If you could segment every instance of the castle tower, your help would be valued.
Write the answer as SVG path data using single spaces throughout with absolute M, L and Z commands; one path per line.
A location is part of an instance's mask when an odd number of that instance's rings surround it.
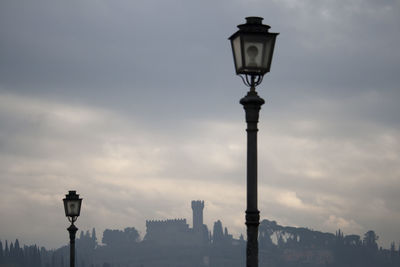
M 203 217 L 204 201 L 197 200 L 193 200 L 191 203 L 192 208 L 193 212 L 193 230 L 196 231 L 201 231 L 201 230 L 203 226 Z

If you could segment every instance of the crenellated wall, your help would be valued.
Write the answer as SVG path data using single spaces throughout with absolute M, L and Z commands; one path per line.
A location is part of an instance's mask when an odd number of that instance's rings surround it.
M 182 219 L 184 218 L 180 219 L 176 219 L 158 220 L 146 220 L 146 227 L 150 226 L 150 227 L 154 226 L 155 227 L 159 226 L 172 225 L 187 225 L 186 219 Z

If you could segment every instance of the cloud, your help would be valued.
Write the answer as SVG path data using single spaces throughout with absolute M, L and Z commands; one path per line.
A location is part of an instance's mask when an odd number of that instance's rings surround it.
M 356 232 L 360 232 L 363 228 L 359 225 L 353 220 L 352 219 L 348 220 L 347 220 L 341 217 L 338 217 L 334 215 L 330 215 L 329 217 L 324 223 L 327 227 L 331 228 L 335 228 L 339 229 L 346 234 L 350 234 Z
M 205 220 L 210 228 L 215 220 L 222 219 L 235 236 L 244 232 L 243 217 L 245 194 L 245 139 L 244 122 L 214 121 L 181 122 L 176 128 L 158 132 L 134 117 L 102 108 L 63 103 L 53 99 L 27 97 L 16 94 L 2 94 L 0 99 L 1 123 L 6 126 L 1 132 L 2 199 L 16 199 L 12 210 L 3 204 L 1 209 L 9 215 L 2 230 L 7 236 L 19 229 L 26 240 L 37 240 L 36 236 L 27 233 L 27 227 L 22 223 L 28 209 L 34 221 L 40 221 L 44 212 L 58 215 L 48 222 L 46 228 L 52 235 L 52 240 L 44 238 L 38 240 L 53 247 L 61 245 L 63 239 L 56 221 L 62 221 L 61 197 L 70 189 L 76 189 L 84 198 L 84 208 L 80 222 L 82 229 L 97 227 L 100 234 L 105 228 L 121 228 L 135 225 L 144 236 L 145 230 L 144 223 L 146 219 L 163 219 L 179 217 L 191 218 L 190 203 L 192 199 L 206 199 Z M 388 216 L 399 218 L 400 209 L 396 190 L 387 195 L 393 187 L 398 188 L 397 176 L 399 163 L 398 130 L 389 128 L 382 129 L 376 125 L 365 124 L 367 131 L 353 132 L 344 136 L 325 130 L 333 127 L 319 117 L 297 120 L 295 115 L 290 123 L 283 124 L 276 118 L 268 122 L 261 122 L 260 127 L 269 126 L 259 131 L 259 199 L 262 218 L 276 219 L 283 224 L 305 226 L 324 231 L 335 231 L 338 227 L 362 235 L 375 220 L 374 229 L 386 240 L 385 230 L 379 220 Z M 366 205 L 370 199 L 376 199 L 371 205 Z M 20 221 L 18 225 L 13 224 L 14 219 Z M 36 231 L 44 236 L 42 228 Z
M 236 197 L 241 194 L 241 187 L 234 183 L 226 185 L 224 179 L 217 180 L 219 176 L 227 176 L 237 170 L 236 161 L 242 149 L 234 139 L 225 139 L 227 150 L 221 142 L 223 136 L 237 126 L 226 124 L 204 123 L 197 126 L 188 137 L 178 135 L 168 136 L 146 129 L 146 125 L 139 125 L 134 118 L 127 119 L 122 115 L 103 109 L 60 103 L 53 100 L 32 98 L 8 94 L 1 94 L 2 125 L 13 125 L 2 130 L 0 142 L 3 146 L 0 163 L 2 171 L 2 199 L 8 199 L 12 193 L 13 198 L 21 197 L 13 212 L 2 202 L 1 210 L 9 216 L 9 220 L 4 223 L 3 234 L 16 233 L 11 220 L 23 221 L 26 208 L 25 203 L 32 203 L 33 220 L 39 222 L 44 213 L 50 213 L 60 208 L 58 220 L 62 215 L 61 197 L 67 190 L 76 189 L 84 198 L 84 209 L 80 220 L 83 226 L 103 228 L 136 225 L 144 235 L 144 220 L 152 218 L 178 216 L 183 211 L 190 218 L 190 200 L 197 198 L 212 202 L 218 197 L 224 197 L 222 203 L 240 202 Z M 60 245 L 60 235 L 54 234 L 57 230 L 54 224 L 47 228 L 54 238 L 43 242 L 52 246 Z M 220 140 L 211 140 L 211 134 L 220 134 Z M 19 225 L 22 232 L 27 228 Z

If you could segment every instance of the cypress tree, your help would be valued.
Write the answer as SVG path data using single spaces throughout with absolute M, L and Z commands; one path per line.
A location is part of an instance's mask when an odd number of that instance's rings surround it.
M 23 266 L 30 266 L 29 264 L 29 260 L 28 255 L 29 257 L 28 251 L 29 247 L 25 245 L 24 246 L 21 250 L 23 251 L 21 252 L 23 256 L 22 255 L 23 261 L 22 261 Z
M 97 242 L 96 231 L 94 227 L 92 230 L 92 240 L 95 242 Z
M 91 249 L 95 249 L 97 245 L 97 241 L 96 232 L 95 228 L 92 229 L 91 244 Z
M 391 243 L 390 252 L 390 257 L 393 262 L 394 260 L 396 255 L 395 255 L 396 253 L 395 242 L 393 242 Z
M 399 243 L 398 255 L 400 258 L 400 241 Z
M 18 249 L 19 251 L 20 247 L 18 239 L 16 239 L 14 244 L 16 244 L 14 246 L 17 251 Z
M 9 249 L 9 261 L 10 263 L 14 263 L 15 261 L 15 252 L 13 243 L 11 241 Z
M 36 251 L 37 253 L 37 267 L 41 267 L 42 263 L 41 265 L 41 255 L 39 247 L 38 246 Z
M 0 240 L 0 265 L 4 263 L 5 261 L 3 246 L 2 242 Z
M 51 267 L 56 267 L 55 253 L 56 252 L 52 251 L 51 262 Z
M 4 254 L 4 259 L 3 261 L 5 265 L 9 264 L 9 251 L 8 242 L 6 239 L 5 244 L 5 248 L 4 252 L 3 256 Z
M 0 239 L 0 263 L 3 263 L 3 245 Z
M 20 240 L 16 239 L 14 245 L 14 260 L 17 264 L 22 265 L 23 263 L 23 252 L 20 246 L 19 241 Z

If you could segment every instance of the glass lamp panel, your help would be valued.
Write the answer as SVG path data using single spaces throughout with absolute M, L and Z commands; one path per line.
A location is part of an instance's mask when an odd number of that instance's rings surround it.
M 235 64 L 236 68 L 236 72 L 243 67 L 242 59 L 241 46 L 241 40 L 240 36 L 237 36 L 236 38 L 232 40 L 232 45 L 234 56 Z
M 67 216 L 79 216 L 80 212 L 80 204 L 81 204 L 79 199 L 77 200 L 68 200 L 67 203 L 66 207 L 67 209 Z
M 246 69 L 255 69 L 255 70 L 262 67 L 263 51 L 263 43 L 259 42 L 247 41 L 244 42 L 245 65 Z
M 272 52 L 274 45 L 274 37 L 269 37 L 265 39 L 264 46 L 264 53 L 262 63 L 262 67 L 268 71 L 270 70 L 270 66 L 272 57 Z

